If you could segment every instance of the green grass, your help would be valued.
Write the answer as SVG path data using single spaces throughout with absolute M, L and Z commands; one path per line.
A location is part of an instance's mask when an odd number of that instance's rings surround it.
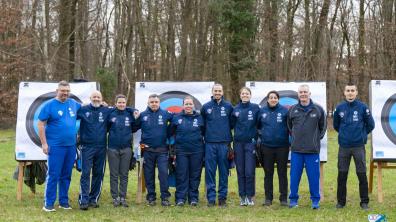
M 371 209 L 367 212 L 361 210 L 359 206 L 359 198 L 358 185 L 353 163 L 351 167 L 348 183 L 348 191 L 347 208 L 340 210 L 335 210 L 336 196 L 336 181 L 337 175 L 336 160 L 337 150 L 336 135 L 333 131 L 329 133 L 328 161 L 325 165 L 324 173 L 325 178 L 324 191 L 325 200 L 321 202 L 321 210 L 314 211 L 310 207 L 309 193 L 307 179 L 304 173 L 300 187 L 300 196 L 299 207 L 295 209 L 283 208 L 279 206 L 277 178 L 274 178 L 274 204 L 270 207 L 260 206 L 264 198 L 263 185 L 263 169 L 257 169 L 256 176 L 256 207 L 238 207 L 238 199 L 236 173 L 233 169 L 229 182 L 228 208 L 223 209 L 216 207 L 207 209 L 202 180 L 200 190 L 200 207 L 192 208 L 188 206 L 164 208 L 160 206 L 150 207 L 135 204 L 136 180 L 136 171 L 130 172 L 128 194 L 129 208 L 114 208 L 111 203 L 109 188 L 109 180 L 108 169 L 105 177 L 103 190 L 100 202 L 100 209 L 90 209 L 84 212 L 79 210 L 77 201 L 79 186 L 79 173 L 74 170 L 69 194 L 71 206 L 75 208 L 70 211 L 58 210 L 54 213 L 46 213 L 41 210 L 43 201 L 43 192 L 44 186 L 38 186 L 36 195 L 31 194 L 28 187 L 24 186 L 22 201 L 16 201 L 16 181 L 11 178 L 17 164 L 14 158 L 15 134 L 12 130 L 0 131 L 0 178 L 0 221 L 305 221 L 368 221 L 366 215 L 376 213 L 386 214 L 388 221 L 394 221 L 396 217 L 396 177 L 395 170 L 383 170 L 383 177 L 384 203 L 380 204 L 377 202 L 376 187 L 370 196 L 371 200 L 370 205 Z M 170 189 L 173 196 L 174 188 Z M 373 182 L 376 184 L 376 177 Z

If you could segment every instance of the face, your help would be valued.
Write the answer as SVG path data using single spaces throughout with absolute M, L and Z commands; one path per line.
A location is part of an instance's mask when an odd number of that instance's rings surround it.
M 249 102 L 251 98 L 251 94 L 247 89 L 243 89 L 240 94 L 240 98 L 242 102 Z
M 298 97 L 300 101 L 300 102 L 304 103 L 308 103 L 310 101 L 310 97 L 311 93 L 308 87 L 304 86 L 302 86 L 298 88 Z
M 57 94 L 57 98 L 61 101 L 65 101 L 69 96 L 70 92 L 70 86 L 58 86 L 57 91 L 56 89 Z
M 194 103 L 192 99 L 185 99 L 183 103 L 183 108 L 186 114 L 187 113 L 193 113 Z
M 220 85 L 215 85 L 212 90 L 212 94 L 214 98 L 214 99 L 219 100 L 220 100 L 223 95 L 223 87 Z
M 90 97 L 91 103 L 94 107 L 99 107 L 101 105 L 102 101 L 102 96 L 100 92 L 98 91 L 96 91 L 92 93 Z
M 279 103 L 279 99 L 275 93 L 271 93 L 270 95 L 269 93 L 268 99 L 269 100 L 267 100 L 270 107 L 274 107 L 275 106 Z
M 345 86 L 344 93 L 344 95 L 347 101 L 351 102 L 355 100 L 358 94 L 357 87 L 354 85 L 350 86 Z
M 126 99 L 124 98 L 118 98 L 116 102 L 116 105 L 117 109 L 121 110 L 125 110 L 126 106 Z
M 157 111 L 159 109 L 160 105 L 160 99 L 157 97 L 153 97 L 155 98 L 149 98 L 148 103 L 149 108 L 154 111 Z

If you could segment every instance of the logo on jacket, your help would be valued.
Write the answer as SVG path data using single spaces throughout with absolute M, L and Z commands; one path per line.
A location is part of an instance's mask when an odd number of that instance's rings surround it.
M 262 118 L 266 118 L 267 117 L 267 113 L 263 113 L 262 116 Z
M 148 120 L 148 116 L 144 116 L 143 119 L 143 121 L 147 121 Z
M 181 124 L 182 123 L 182 119 L 178 119 L 178 123 Z
M 102 112 L 99 112 L 98 122 L 99 121 L 100 122 L 104 122 L 104 120 Z
M 125 126 L 130 126 L 129 117 L 125 117 Z
M 226 112 L 224 107 L 221 107 L 221 114 L 220 112 L 221 116 L 227 116 Z
M 116 117 L 113 117 L 111 120 L 111 122 L 115 123 L 116 121 Z
M 193 127 L 198 127 L 198 121 L 199 120 L 195 119 L 193 121 Z
M 368 109 L 366 109 L 366 114 L 369 115 L 370 115 L 370 110 Z
M 282 114 L 281 113 L 277 113 L 277 121 L 278 123 L 282 122 Z
M 59 110 L 58 113 L 59 116 L 62 116 L 63 115 L 63 111 Z
M 212 109 L 207 109 L 207 113 L 210 114 L 212 113 Z
M 85 115 L 87 118 L 90 116 L 90 112 L 86 112 Z
M 253 120 L 253 115 L 251 110 L 249 110 L 248 113 L 248 120 Z
M 239 114 L 239 112 L 235 112 L 235 116 L 238 117 L 239 117 L 240 112 Z
M 358 116 L 358 112 L 356 111 L 354 111 L 353 114 L 353 121 L 355 121 L 355 122 L 359 120 Z
M 69 109 L 69 115 L 72 117 L 76 116 L 75 115 L 75 114 L 71 108 L 69 106 L 68 111 Z
M 342 119 L 343 118 L 345 114 L 343 113 L 345 112 L 340 112 L 339 115 Z
M 315 118 L 317 116 L 316 113 L 314 113 L 310 114 L 311 119 L 312 118 Z
M 163 125 L 164 124 L 162 115 L 159 115 L 158 118 L 158 125 Z

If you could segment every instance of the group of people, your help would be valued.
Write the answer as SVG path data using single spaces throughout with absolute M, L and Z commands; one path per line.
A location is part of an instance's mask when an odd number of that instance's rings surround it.
M 204 104 L 200 110 L 195 110 L 194 98 L 188 96 L 183 99 L 183 109 L 180 113 L 174 114 L 160 108 L 160 98 L 155 93 L 149 96 L 147 109 L 140 113 L 135 109 L 126 107 L 126 96 L 117 95 L 114 108 L 103 104 L 101 92 L 95 91 L 90 95 L 91 104 L 82 106 L 69 97 L 70 85 L 62 80 L 58 85 L 56 97 L 47 103 L 40 113 L 38 126 L 43 152 L 48 155 L 48 168 L 43 211 L 55 211 L 54 204 L 59 186 L 59 208 L 71 209 L 68 198 L 72 169 L 76 154 L 76 121 L 80 119 L 79 139 L 81 147 L 82 172 L 80 182 L 79 206 L 81 210 L 99 207 L 99 198 L 101 193 L 107 153 L 110 172 L 110 190 L 114 206 L 129 207 L 126 200 L 129 166 L 133 157 L 132 144 L 132 134 L 140 129 L 144 176 L 147 192 L 146 199 L 149 206 L 156 205 L 155 173 L 157 167 L 160 189 L 161 206 L 171 206 L 168 179 L 169 155 L 169 146 L 176 154 L 176 181 L 175 204 L 180 207 L 186 204 L 197 206 L 199 202 L 199 189 L 202 167 L 205 166 L 205 178 L 207 205 L 211 207 L 217 205 L 223 207 L 227 204 L 229 170 L 231 166 L 230 161 L 234 156 L 238 180 L 238 188 L 241 206 L 254 206 L 255 188 L 255 172 L 257 161 L 263 167 L 265 175 L 264 182 L 265 198 L 263 205 L 273 205 L 273 179 L 275 163 L 279 180 L 280 206 L 297 207 L 299 198 L 298 190 L 304 167 L 308 177 L 312 209 L 320 208 L 320 141 L 325 134 L 327 121 L 323 108 L 312 101 L 309 86 L 305 84 L 298 86 L 298 103 L 288 109 L 279 103 L 280 97 L 278 91 L 270 91 L 267 95 L 267 104 L 260 108 L 257 104 L 251 103 L 251 91 L 247 86 L 240 89 L 240 101 L 235 107 L 223 97 L 223 88 L 221 84 L 213 84 L 211 101 Z M 338 160 L 337 208 L 343 208 L 346 204 L 346 186 L 350 161 L 353 156 L 359 181 L 360 207 L 368 210 L 368 191 L 365 159 L 365 147 L 367 136 L 374 128 L 374 121 L 368 107 L 356 98 L 358 93 L 356 85 L 348 83 L 344 90 L 345 100 L 338 105 L 334 113 L 333 124 L 338 134 L 339 149 Z M 288 196 L 288 182 L 287 171 L 290 150 L 290 192 Z M 216 186 L 216 172 L 218 168 L 218 186 Z

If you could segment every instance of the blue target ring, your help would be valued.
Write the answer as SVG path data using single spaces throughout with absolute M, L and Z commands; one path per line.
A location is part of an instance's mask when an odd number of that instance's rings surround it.
M 386 136 L 396 145 L 396 94 L 394 94 L 390 97 L 389 97 L 385 103 L 381 112 L 381 124 Z
M 38 117 L 42 109 L 46 103 L 47 103 L 56 96 L 56 92 L 51 92 L 42 95 L 35 99 L 31 106 L 30 106 L 26 116 L 26 122 L 25 126 L 29 137 L 37 146 L 41 147 L 41 142 L 38 135 L 38 129 L 37 124 L 39 120 Z M 73 94 L 70 94 L 70 98 L 72 98 L 77 101 L 77 102 L 82 103 L 82 102 L 78 97 Z M 77 121 L 76 128 L 76 132 L 78 131 L 80 123 L 80 121 Z
M 174 113 L 178 113 L 182 111 L 183 109 L 183 99 L 187 96 L 193 97 L 194 107 L 195 110 L 200 110 L 202 106 L 202 104 L 193 96 L 185 92 L 179 91 L 170 91 L 168 92 L 163 93 L 159 96 L 161 101 L 160 103 L 160 107 L 165 110 L 167 110 Z
M 293 105 L 297 104 L 298 102 L 298 96 L 297 92 L 290 90 L 282 90 L 280 91 L 276 91 L 278 92 L 280 97 L 279 102 L 279 104 L 288 108 Z M 267 105 L 268 96 L 267 98 L 267 96 L 260 102 L 260 106 L 262 107 Z

